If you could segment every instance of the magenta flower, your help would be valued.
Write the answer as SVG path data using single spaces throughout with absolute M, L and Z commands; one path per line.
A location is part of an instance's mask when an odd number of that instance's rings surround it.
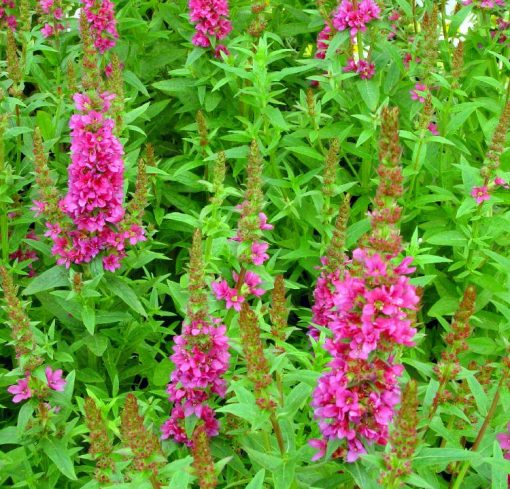
M 510 186 L 504 179 L 500 177 L 496 177 L 494 181 L 494 184 L 498 186 L 502 186 L 503 188 L 508 189 L 510 188 Z
M 366 31 L 366 25 L 372 21 L 378 19 L 380 14 L 380 8 L 374 0 L 361 0 L 356 7 L 351 0 L 342 0 L 338 8 L 335 12 L 332 21 L 333 25 L 338 31 L 342 31 L 348 29 L 350 30 L 351 37 L 355 37 L 358 31 L 362 32 Z
M 268 243 L 262 242 L 253 242 L 251 248 L 251 259 L 254 265 L 262 265 L 265 261 L 269 259 L 269 255 L 266 252 L 269 246 Z
M 215 295 L 218 300 L 224 300 L 228 297 L 230 292 L 230 288 L 227 281 L 226 280 L 222 280 L 219 282 L 213 282 L 211 283 L 211 287 Z
M 505 459 L 510 460 L 510 422 L 507 427 L 507 432 L 498 434 L 496 437 L 500 445 L 501 449 L 505 452 L 504 455 Z
M 81 0 L 86 18 L 89 24 L 95 47 L 102 54 L 106 51 L 114 47 L 119 36 L 117 31 L 115 15 L 113 2 L 109 0 Z
M 220 59 L 222 59 L 222 53 L 228 56 L 230 55 L 230 51 L 229 50 L 225 45 L 221 44 L 217 46 L 216 46 L 214 54 L 215 58 Z
M 48 386 L 53 390 L 62 392 L 64 389 L 67 382 L 62 377 L 63 370 L 59 369 L 53 371 L 51 367 L 46 367 L 45 371 L 45 375 L 47 380 Z
M 404 368 L 385 353 L 391 344 L 411 346 L 416 332 L 411 323 L 410 314 L 417 309 L 419 298 L 407 275 L 415 270 L 409 266 L 412 258 L 408 257 L 396 263 L 392 257 L 383 256 L 367 248 L 358 248 L 352 254 L 352 260 L 346 263 L 346 268 L 341 277 L 339 272 L 322 272 L 314 292 L 313 323 L 331 329 L 333 336 L 327 339 L 324 347 L 331 354 L 330 369 L 320 377 L 312 401 L 319 427 L 325 441 L 331 439 L 344 440 L 345 444 L 338 453 L 351 463 L 366 451 L 362 441 L 384 445 L 388 438 L 388 428 L 400 399 L 398 379 Z M 317 459 L 324 450 L 317 444 L 319 453 L 313 458 Z
M 422 83 L 416 83 L 414 89 L 410 90 L 411 98 L 413 100 L 419 101 L 420 103 L 424 103 L 426 100 L 426 94 L 427 90 L 428 90 L 426 85 Z
M 226 298 L 226 305 L 227 309 L 234 308 L 238 313 L 241 309 L 243 303 L 245 299 L 237 290 L 233 288 L 229 288 L 229 290 L 228 294 Z
M 353 72 L 358 73 L 361 79 L 371 79 L 375 74 L 375 66 L 374 64 L 362 59 L 357 62 L 354 59 L 350 58 L 347 65 L 343 69 L 344 72 Z
M 477 187 L 473 187 L 472 191 L 471 192 L 471 196 L 475 198 L 477 204 L 481 204 L 485 201 L 489 200 L 490 199 L 490 195 L 488 191 L 488 187 L 484 185 Z
M 440 134 L 438 128 L 437 124 L 432 122 L 428 125 L 428 129 L 433 135 L 437 136 Z
M 190 21 L 195 24 L 195 28 L 196 32 L 192 40 L 194 45 L 207 48 L 211 46 L 210 38 L 212 37 L 218 40 L 224 39 L 232 30 L 232 24 L 228 18 L 229 14 L 229 10 L 227 0 L 189 0 L 190 17 Z
M 184 427 L 184 421 L 186 417 L 194 415 L 203 421 L 208 436 L 216 436 L 220 430 L 212 408 L 208 404 L 210 397 L 215 394 L 223 398 L 226 392 L 226 384 L 223 376 L 227 369 L 230 357 L 226 327 L 215 320 L 194 320 L 190 324 L 184 323 L 181 334 L 174 338 L 173 354 L 170 358 L 176 367 L 172 374 L 167 390 L 170 399 L 174 404 L 170 417 L 161 428 L 162 434 L 161 439 L 173 438 L 177 442 L 190 445 L 191 441 L 187 437 Z
M 14 396 L 12 400 L 14 403 L 18 403 L 24 400 L 28 399 L 33 395 L 28 385 L 29 379 L 30 378 L 28 375 L 24 378 L 18 380 L 16 384 L 9 386 L 7 391 Z
M 332 32 L 330 27 L 328 23 L 325 23 L 324 28 L 319 33 L 317 37 L 317 49 L 315 57 L 319 59 L 325 59 L 327 49 L 332 36 Z
M 266 214 L 262 212 L 259 213 L 259 218 L 260 222 L 259 226 L 261 230 L 271 230 L 275 227 L 273 225 L 268 223 Z

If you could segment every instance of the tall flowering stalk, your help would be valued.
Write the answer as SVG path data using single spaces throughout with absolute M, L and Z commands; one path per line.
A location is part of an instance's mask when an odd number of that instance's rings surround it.
M 213 489 L 217 487 L 218 481 L 215 471 L 214 462 L 210 450 L 209 441 L 206 429 L 203 424 L 199 424 L 194 430 L 192 447 L 191 451 L 193 456 L 193 466 L 199 482 L 200 489 Z
M 83 5 L 83 9 L 86 19 L 90 26 L 90 30 L 95 48 L 102 54 L 115 46 L 118 35 L 113 2 L 109 0 L 80 0 Z
M 137 201 L 129 209 L 136 212 L 126 215 L 123 205 L 124 195 L 124 174 L 123 147 L 115 133 L 116 129 L 114 118 L 108 117 L 116 94 L 101 90 L 97 78 L 97 61 L 87 23 L 82 15 L 81 30 L 84 47 L 83 76 L 84 93 L 75 93 L 73 97 L 77 113 L 72 116 L 69 124 L 71 129 L 71 163 L 68 168 L 68 193 L 56 203 L 57 195 L 53 189 L 39 133 L 34 140 L 35 167 L 41 200 L 34 202 L 36 213 L 45 213 L 48 228 L 46 235 L 53 240 L 52 252 L 57 258 L 57 263 L 66 265 L 88 263 L 101 254 L 104 270 L 114 271 L 121 266 L 121 260 L 126 254 L 126 246 L 146 239 L 140 220 L 143 209 L 139 208 L 146 189 L 137 187 Z M 146 179 L 142 170 L 139 183 L 146 185 Z
M 12 395 L 12 402 L 17 403 L 33 398 L 38 399 L 38 413 L 42 420 L 48 417 L 51 407 L 47 402 L 52 390 L 62 392 L 67 384 L 62 376 L 63 372 L 61 369 L 53 370 L 49 365 L 44 368 L 44 378 L 36 373 L 36 370 L 42 370 L 40 366 L 44 360 L 39 354 L 35 338 L 30 326 L 30 320 L 21 302 L 17 296 L 17 289 L 9 272 L 3 265 L 0 269 L 0 274 L 5 302 L 5 308 L 11 329 L 11 335 L 18 365 L 24 376 L 6 390 Z
M 235 286 L 231 287 L 225 278 L 212 282 L 211 286 L 215 295 L 218 300 L 225 300 L 227 309 L 233 309 L 239 312 L 244 302 L 251 296 L 260 297 L 266 291 L 260 287 L 262 281 L 259 275 L 247 267 L 263 265 L 269 258 L 267 251 L 269 246 L 267 242 L 263 240 L 263 231 L 273 229 L 272 225 L 267 222 L 267 215 L 263 212 L 264 202 L 264 196 L 262 190 L 262 161 L 257 144 L 254 140 L 251 145 L 247 169 L 247 183 L 243 202 L 237 207 L 241 214 L 236 235 L 232 240 L 238 243 L 238 257 L 241 264 L 240 273 L 232 272 Z
M 364 443 L 386 445 L 388 438 L 388 427 L 394 415 L 395 406 L 401 401 L 398 381 L 404 367 L 397 361 L 395 349 L 400 345 L 412 346 L 415 330 L 412 326 L 412 319 L 419 301 L 415 288 L 410 283 L 408 275 L 415 270 L 409 267 L 412 258 L 399 259 L 402 248 L 398 226 L 401 210 L 396 201 L 402 194 L 402 172 L 400 164 L 401 151 L 398 141 L 398 110 L 385 108 L 382 113 L 382 125 L 378 168 L 379 184 L 370 215 L 372 230 L 364 239 L 361 247 L 353 251 L 352 257 L 333 271 L 334 279 L 322 286 L 330 308 L 322 308 L 320 317 L 324 326 L 331 330 L 332 337 L 327 339 L 324 347 L 332 356 L 328 370 L 319 379 L 312 402 L 323 439 L 310 441 L 319 451 L 315 458 L 319 458 L 325 454 L 328 440 L 346 441 L 335 453 L 335 457 L 345 457 L 347 462 L 353 462 L 366 451 Z
M 247 369 L 248 379 L 253 383 L 255 396 L 257 405 L 271 414 L 271 421 L 281 453 L 285 453 L 285 447 L 281 430 L 275 414 L 275 410 L 276 404 L 268 390 L 273 382 L 268 361 L 264 354 L 264 350 L 259 323 L 256 315 L 247 303 L 243 303 L 239 319 L 239 324 L 241 336 L 241 342 L 246 363 Z
M 223 376 L 228 368 L 229 357 L 226 327 L 216 319 L 209 316 L 207 308 L 207 297 L 202 254 L 202 243 L 201 234 L 198 229 L 194 234 L 190 256 L 189 279 L 188 289 L 190 294 L 186 319 L 183 323 L 182 333 L 174 338 L 173 354 L 171 359 L 175 365 L 167 391 L 173 406 L 170 417 L 161 428 L 163 439 L 172 438 L 177 442 L 192 446 L 192 440 L 187 436 L 184 425 L 184 419 L 193 416 L 201 420 L 208 437 L 215 436 L 219 433 L 219 425 L 210 403 L 216 395 L 223 397 L 226 391 L 226 384 Z
M 330 311 L 334 308 L 333 295 L 333 284 L 339 277 L 346 260 L 345 249 L 345 236 L 350 208 L 349 196 L 347 194 L 344 198 L 337 217 L 332 239 L 322 260 L 323 266 L 314 291 L 314 304 L 312 307 L 312 324 L 309 329 L 309 333 L 316 341 L 319 337 L 319 330 L 313 325 L 323 326 L 327 326 L 330 320 Z
M 115 469 L 115 465 L 112 458 L 113 446 L 107 427 L 100 410 L 92 398 L 87 397 L 84 404 L 85 414 L 85 422 L 89 432 L 89 452 L 96 460 L 96 465 L 95 478 L 98 482 L 103 484 L 111 482 L 111 476 Z
M 211 46 L 211 39 L 220 40 L 224 39 L 232 31 L 232 25 L 229 19 L 229 9 L 227 0 L 189 0 L 190 21 L 195 24 L 195 35 L 193 36 L 192 43 L 197 46 L 207 48 Z
M 155 489 L 163 488 L 163 484 L 160 480 L 159 471 L 165 464 L 165 458 L 158 437 L 150 430 L 144 426 L 144 418 L 139 412 L 137 399 L 134 394 L 129 393 L 126 398 L 124 410 L 121 415 L 121 436 L 123 443 L 130 448 L 132 455 L 132 465 L 135 470 L 139 472 L 149 472 L 151 485 Z
M 417 389 L 417 382 L 411 379 L 406 386 L 402 395 L 402 404 L 396 418 L 395 425 L 390 436 L 391 452 L 385 455 L 384 460 L 385 470 L 382 475 L 380 482 L 386 489 L 398 489 L 404 486 L 404 480 L 412 471 L 412 461 L 414 453 L 418 444 L 418 436 L 417 429 L 418 421 L 417 410 L 418 406 Z
M 468 286 L 465 291 L 461 302 L 452 322 L 451 330 L 444 338 L 447 346 L 446 350 L 442 352 L 441 359 L 434 368 L 440 384 L 437 392 L 434 398 L 429 418 L 432 419 L 440 404 L 444 403 L 452 398 L 452 393 L 448 390 L 448 386 L 452 381 L 456 380 L 461 370 L 459 355 L 468 349 L 467 341 L 471 335 L 472 331 L 470 321 L 475 309 L 476 290 L 474 286 Z

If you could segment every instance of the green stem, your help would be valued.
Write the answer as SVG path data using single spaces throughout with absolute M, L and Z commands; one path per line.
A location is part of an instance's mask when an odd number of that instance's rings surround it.
M 275 413 L 271 413 L 271 417 L 270 418 L 274 433 L 275 433 L 280 452 L 283 456 L 285 453 L 285 446 L 280 426 L 276 417 Z
M 446 0 L 442 0 L 441 5 L 441 14 L 442 24 L 443 36 L 447 47 L 449 47 L 448 29 L 446 23 Z

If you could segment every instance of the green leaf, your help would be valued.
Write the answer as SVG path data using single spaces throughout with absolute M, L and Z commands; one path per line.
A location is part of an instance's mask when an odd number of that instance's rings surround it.
M 375 112 L 377 108 L 379 99 L 379 82 L 376 80 L 360 80 L 355 84 L 363 100 L 368 108 L 371 112 Z
M 85 343 L 90 351 L 100 358 L 106 350 L 108 343 L 108 339 L 103 336 L 99 335 L 95 335 L 91 336 L 90 335 L 85 338 Z
M 92 307 L 88 306 L 84 306 L 81 313 L 82 319 L 85 326 L 85 327 L 90 334 L 90 335 L 94 335 L 95 325 L 95 311 Z
M 40 444 L 43 451 L 51 460 L 55 465 L 56 467 L 63 475 L 72 480 L 77 480 L 76 474 L 75 474 L 73 462 L 68 453 L 67 448 L 61 440 L 55 438 L 53 439 L 43 439 Z
M 250 482 L 246 487 L 245 489 L 262 489 L 265 477 L 265 469 L 260 469 Z
M 467 242 L 466 238 L 463 234 L 458 231 L 442 231 L 429 237 L 424 240 L 430 244 L 450 246 L 454 247 L 459 246 L 464 246 Z
M 150 102 L 148 102 L 136 108 L 125 114 L 124 118 L 124 122 L 126 125 L 129 124 L 137 119 L 149 108 Z
M 415 454 L 414 461 L 417 466 L 442 465 L 457 461 L 474 461 L 479 458 L 479 454 L 467 450 L 454 448 L 422 448 L 419 453 Z
M 53 267 L 32 279 L 28 286 L 22 293 L 25 295 L 30 295 L 55 288 L 69 285 L 68 271 L 64 267 L 57 265 Z
M 106 280 L 106 284 L 108 288 L 131 308 L 131 309 L 145 317 L 148 317 L 146 312 L 133 289 L 119 278 L 112 274 L 110 274 Z

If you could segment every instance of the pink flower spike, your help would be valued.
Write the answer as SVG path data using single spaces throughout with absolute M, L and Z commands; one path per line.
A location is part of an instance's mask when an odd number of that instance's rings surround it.
M 45 371 L 45 375 L 49 386 L 53 390 L 62 392 L 64 389 L 67 382 L 62 377 L 63 370 L 59 369 L 53 371 L 51 367 L 46 367 Z
M 266 252 L 269 246 L 268 243 L 262 242 L 254 242 L 251 247 L 251 251 L 252 253 L 251 257 L 252 261 L 255 265 L 262 265 L 265 261 L 269 259 L 269 255 Z
M 490 199 L 490 195 L 489 195 L 487 186 L 480 186 L 478 187 L 473 187 L 472 191 L 471 192 L 471 196 L 474 197 L 476 201 L 479 205 L 486 201 Z
M 33 395 L 28 385 L 29 377 L 27 376 L 24 378 L 18 380 L 16 384 L 9 386 L 7 391 L 14 396 L 12 400 L 14 403 L 18 403 L 24 400 L 28 399 Z

